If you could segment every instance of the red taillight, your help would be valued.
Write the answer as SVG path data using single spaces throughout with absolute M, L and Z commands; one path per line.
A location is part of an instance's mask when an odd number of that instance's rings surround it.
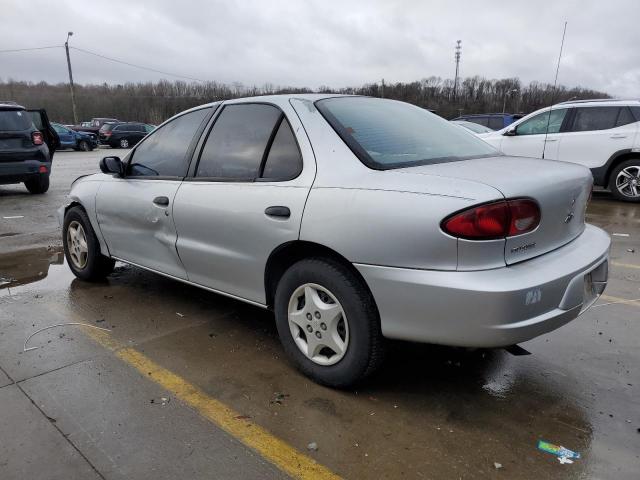
M 42 145 L 44 142 L 43 136 L 41 132 L 37 131 L 36 132 L 32 132 L 32 141 L 34 145 Z
M 536 201 L 525 199 L 502 201 L 478 206 L 456 214 L 443 221 L 442 227 L 444 231 L 452 236 L 475 240 L 486 240 L 502 238 L 518 235 L 534 230 L 540 222 L 540 211 Z
M 38 172 L 41 173 L 47 173 L 48 171 L 46 166 L 43 165 L 39 167 Z

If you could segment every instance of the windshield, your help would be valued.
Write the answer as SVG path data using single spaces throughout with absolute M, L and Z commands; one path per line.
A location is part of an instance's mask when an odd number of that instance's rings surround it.
M 19 110 L 0 110 L 0 131 L 21 131 L 31 129 L 33 124 L 30 116 L 27 112 Z
M 448 162 L 472 158 L 499 155 L 498 151 L 471 133 L 424 109 L 404 102 L 366 97 L 336 97 L 317 101 L 315 105 L 336 131 L 364 164 L 375 169 L 385 169 Z

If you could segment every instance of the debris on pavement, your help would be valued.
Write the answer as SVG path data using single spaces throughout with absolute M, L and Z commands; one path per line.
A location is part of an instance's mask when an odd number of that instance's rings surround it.
M 180 313 L 181 312 L 176 312 L 176 315 L 180 317 L 184 317 L 184 314 Z
M 24 215 L 16 215 L 12 216 L 3 216 L 3 219 L 19 219 L 24 218 Z
M 630 235 L 626 233 L 612 233 L 613 236 L 624 237 L 629 237 Z
M 580 459 L 580 454 L 566 448 L 562 446 L 559 446 L 543 440 L 539 440 L 537 446 L 538 449 L 547 453 L 550 453 L 557 456 L 560 463 L 565 464 L 573 463 L 573 459 Z
M 635 253 L 635 249 L 631 248 L 630 248 L 626 250 L 628 251 L 626 252 Z
M 153 399 L 150 400 L 150 403 L 153 404 L 159 404 L 162 406 L 164 406 L 170 402 L 170 398 L 165 397 L 161 397 L 159 400 Z
M 285 398 L 289 397 L 290 395 L 285 393 L 279 392 L 275 392 L 274 394 L 274 398 L 269 403 L 274 404 L 283 405 Z
M 316 442 L 312 442 L 307 445 L 307 449 L 310 451 L 316 451 L 318 450 L 318 446 Z
M 496 462 L 494 462 L 494 465 L 495 469 L 500 469 L 504 466 L 500 463 Z
M 64 323 L 51 325 L 40 329 L 36 331 L 27 337 L 24 343 L 23 352 L 31 351 L 40 348 L 39 346 L 35 347 L 31 347 L 27 348 L 27 345 L 30 339 L 37 334 L 46 330 L 64 326 L 84 326 L 105 331 L 110 332 L 111 330 L 93 325 L 77 322 L 70 322 Z

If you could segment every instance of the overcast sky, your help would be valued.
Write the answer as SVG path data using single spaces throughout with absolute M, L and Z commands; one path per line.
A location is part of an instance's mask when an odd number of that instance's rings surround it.
M 454 41 L 462 40 L 461 76 L 483 75 L 490 78 L 517 77 L 524 81 L 553 82 L 564 20 L 569 21 L 559 79 L 560 84 L 595 88 L 620 97 L 640 97 L 640 0 L 490 1 L 321 0 L 317 1 L 167 0 L 141 1 L 6 0 L 2 2 L 2 28 L 0 32 L 0 49 L 27 48 L 63 44 L 68 30 L 75 32 L 69 44 L 128 62 L 191 77 L 228 83 L 240 82 L 245 85 L 320 86 L 355 86 L 384 79 L 389 82 L 418 80 L 429 76 L 454 77 Z M 63 48 L 32 52 L 0 53 L 0 79 L 67 81 L 67 69 Z M 79 83 L 141 81 L 172 77 L 117 64 L 72 49 L 74 80 Z

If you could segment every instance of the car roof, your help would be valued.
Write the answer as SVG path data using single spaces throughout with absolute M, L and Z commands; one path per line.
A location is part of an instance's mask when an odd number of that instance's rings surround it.
M 461 115 L 455 118 L 457 119 L 461 119 L 473 117 L 494 116 L 508 117 L 521 115 L 523 114 L 503 113 L 477 113 L 475 114 L 465 114 Z
M 10 101 L 0 100 L 0 109 L 5 110 L 25 110 L 24 106 L 20 105 L 13 101 Z

